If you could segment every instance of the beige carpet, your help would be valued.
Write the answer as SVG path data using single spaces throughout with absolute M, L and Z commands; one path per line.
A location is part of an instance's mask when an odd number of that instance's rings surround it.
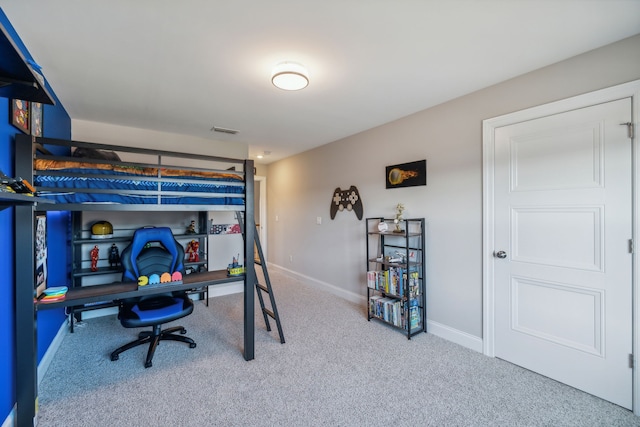
M 194 350 L 182 343 L 164 342 L 157 349 L 152 368 L 144 369 L 143 364 L 147 348 L 142 346 L 124 353 L 113 363 L 108 356 L 112 350 L 135 337 L 137 330 L 123 329 L 114 316 L 86 320 L 73 334 L 67 334 L 40 386 L 38 427 L 59 426 L 640 426 L 640 420 L 627 410 L 500 360 L 490 358 L 429 334 L 420 334 L 409 341 L 401 333 L 378 322 L 366 320 L 365 306 L 358 306 L 283 275 L 271 273 L 287 344 L 280 344 L 275 326 L 267 333 L 261 313 L 256 313 L 256 359 L 248 362 L 242 358 L 242 296 L 238 294 L 211 299 L 209 307 L 198 301 L 193 315 L 178 321 L 199 344 Z

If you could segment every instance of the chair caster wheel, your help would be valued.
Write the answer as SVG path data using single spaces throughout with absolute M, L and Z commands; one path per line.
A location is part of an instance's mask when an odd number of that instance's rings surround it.
M 111 355 L 110 359 L 112 360 L 110 361 L 115 361 L 119 360 L 119 355 Z
M 189 346 L 191 348 L 196 348 L 197 344 L 195 343 L 190 343 Z
M 186 334 L 186 332 L 187 332 L 185 328 L 182 328 L 180 331 L 181 334 Z
M 150 360 L 149 362 L 145 362 L 145 363 L 144 367 L 147 368 L 148 368 L 152 367 L 152 363 Z

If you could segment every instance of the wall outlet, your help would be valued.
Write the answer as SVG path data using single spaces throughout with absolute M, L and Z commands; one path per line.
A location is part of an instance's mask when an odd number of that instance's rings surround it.
M 289 260 L 292 264 L 293 260 L 293 255 L 289 255 Z
M 322 223 L 322 217 L 318 216 L 316 219 L 316 223 L 317 225 L 321 225 Z

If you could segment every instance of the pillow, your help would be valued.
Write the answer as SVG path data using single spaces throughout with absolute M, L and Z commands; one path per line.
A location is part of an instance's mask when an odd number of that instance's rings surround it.
M 80 157 L 96 159 L 103 160 L 118 161 L 122 161 L 116 152 L 111 151 L 101 150 L 91 148 L 77 147 L 71 156 L 76 157 Z

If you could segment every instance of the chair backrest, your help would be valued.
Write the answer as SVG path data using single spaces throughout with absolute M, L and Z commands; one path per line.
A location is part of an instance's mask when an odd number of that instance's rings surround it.
M 137 281 L 141 275 L 160 274 L 167 272 L 171 274 L 178 271 L 184 274 L 184 249 L 180 243 L 176 241 L 170 228 L 166 227 L 146 227 L 135 230 L 131 243 L 121 253 L 121 262 L 124 269 L 122 282 Z M 158 245 L 147 247 L 147 244 L 159 243 L 161 246 Z

